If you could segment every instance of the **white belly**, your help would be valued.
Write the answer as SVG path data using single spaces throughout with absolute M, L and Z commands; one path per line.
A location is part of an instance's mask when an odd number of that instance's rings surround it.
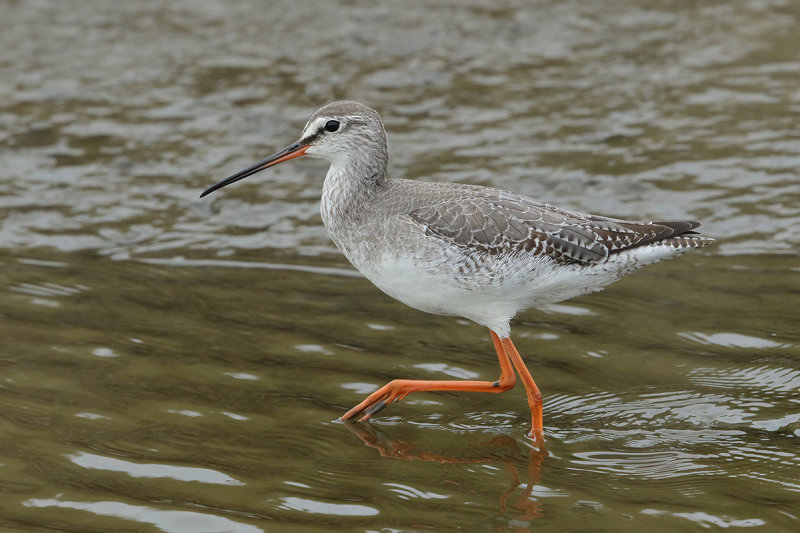
M 353 261 L 354 265 L 372 282 L 386 294 L 416 309 L 435 314 L 464 317 L 491 329 L 502 337 L 508 336 L 510 331 L 509 322 L 517 313 L 528 308 L 554 303 L 599 290 L 640 267 L 672 257 L 685 251 L 668 246 L 650 245 L 627 250 L 613 255 L 606 262 L 589 265 L 559 264 L 545 256 L 520 255 L 499 257 L 491 266 L 469 274 L 458 274 L 456 265 L 440 263 L 441 256 L 434 263 L 388 254 L 366 261 Z

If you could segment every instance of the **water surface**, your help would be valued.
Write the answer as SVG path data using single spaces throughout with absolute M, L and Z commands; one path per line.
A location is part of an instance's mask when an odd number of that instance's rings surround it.
M 0 419 L 0 525 L 7 531 L 671 531 L 726 528 L 795 532 L 800 526 L 800 312 L 797 307 L 800 234 L 800 59 L 800 12 L 795 3 L 549 2 L 368 3 L 244 2 L 6 2 L 0 22 Z M 573 209 L 627 218 L 701 220 L 716 245 L 644 270 L 600 293 L 518 317 L 513 336 L 545 396 L 546 454 L 532 448 L 527 438 L 529 417 L 522 387 L 502 395 L 421 393 L 387 409 L 370 424 L 342 424 L 336 418 L 391 378 L 495 379 L 498 371 L 487 330 L 463 320 L 425 315 L 390 299 L 353 271 L 326 236 L 317 210 L 325 165 L 310 159 L 295 160 L 199 201 L 199 191 L 293 141 L 316 107 L 340 97 L 361 100 L 382 112 L 389 132 L 392 175 L 504 187 Z

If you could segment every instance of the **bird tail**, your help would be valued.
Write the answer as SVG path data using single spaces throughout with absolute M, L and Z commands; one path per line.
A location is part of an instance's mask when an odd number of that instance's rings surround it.
M 662 222 L 654 222 L 652 223 L 672 229 L 672 233 L 664 236 L 657 241 L 666 245 L 671 245 L 677 248 L 699 248 L 707 246 L 714 242 L 713 238 L 702 235 L 698 232 L 693 230 L 701 226 L 701 223 L 694 221 L 676 221 Z

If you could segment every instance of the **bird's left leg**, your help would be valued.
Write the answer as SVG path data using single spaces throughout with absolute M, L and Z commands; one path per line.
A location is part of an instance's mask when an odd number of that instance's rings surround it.
M 341 420 L 351 420 L 358 417 L 361 422 L 367 420 L 391 403 L 402 399 L 411 392 L 430 391 L 463 391 L 493 393 L 502 393 L 514 387 L 516 379 L 511 363 L 510 357 L 497 334 L 491 331 L 491 335 L 501 369 L 501 376 L 495 382 L 466 380 L 460 381 L 414 380 L 402 379 L 394 380 L 370 395 L 366 399 L 343 415 Z

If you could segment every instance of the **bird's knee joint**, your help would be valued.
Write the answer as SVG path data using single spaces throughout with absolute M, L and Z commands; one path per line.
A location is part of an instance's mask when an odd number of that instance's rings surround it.
M 492 387 L 499 392 L 504 392 L 509 390 L 513 388 L 515 384 L 515 380 L 513 379 L 509 380 L 505 380 L 501 379 L 496 381 L 492 383 Z

